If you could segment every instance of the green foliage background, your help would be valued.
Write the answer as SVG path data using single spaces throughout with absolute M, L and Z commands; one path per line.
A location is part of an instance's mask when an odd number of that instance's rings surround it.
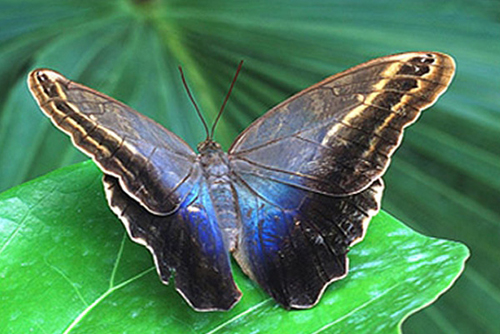
M 383 208 L 425 234 L 463 241 L 470 247 L 472 255 L 464 274 L 453 289 L 432 306 L 410 318 L 405 324 L 405 333 L 496 333 L 500 327 L 500 290 L 500 226 L 500 172 L 500 65 L 500 4 L 495 1 L 328 1 L 324 0 L 276 1 L 137 1 L 0 0 L 0 191 L 58 168 L 85 159 L 41 114 L 27 91 L 25 78 L 30 69 L 42 66 L 60 71 L 68 77 L 116 97 L 165 125 L 193 145 L 204 138 L 201 125 L 187 100 L 176 67 L 182 65 L 200 105 L 209 119 L 217 112 L 238 61 L 244 59 L 245 65 L 215 138 L 225 146 L 254 119 L 288 96 L 332 74 L 373 58 L 397 52 L 417 50 L 435 50 L 451 54 L 457 61 L 457 75 L 450 89 L 416 125 L 407 130 L 405 140 L 385 178 L 387 186 Z
M 320 333 L 399 334 L 401 322 L 411 314 L 432 302 L 449 288 L 462 271 L 469 252 L 465 246 L 457 242 L 427 237 L 417 233 L 383 212 L 373 218 L 366 239 L 349 252 L 350 268 L 348 277 L 331 285 L 323 295 L 319 304 L 308 310 L 286 310 L 279 306 L 243 273 L 237 265 L 233 265 L 234 279 L 244 295 L 235 307 L 227 312 L 197 312 L 191 309 L 171 285 L 167 287 L 160 282 L 150 254 L 144 247 L 131 241 L 117 218 L 107 207 L 102 187 L 102 174 L 90 160 L 82 163 L 62 168 L 0 194 L 0 306 L 0 334 L 12 334 L 33 332 L 72 334 L 80 333 L 105 334 L 146 333 L 150 334 L 177 333 L 223 334 L 270 333 L 305 334 Z

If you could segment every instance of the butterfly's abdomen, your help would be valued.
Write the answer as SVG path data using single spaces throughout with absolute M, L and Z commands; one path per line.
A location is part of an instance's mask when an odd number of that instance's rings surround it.
M 230 176 L 231 174 L 226 153 L 219 149 L 215 150 L 208 150 L 199 154 L 199 159 L 203 174 L 208 186 L 210 197 L 216 217 L 219 228 L 223 231 L 225 244 L 228 250 L 232 251 L 235 247 L 238 231 L 237 233 L 239 214 L 238 216 L 237 205 L 235 194 Z

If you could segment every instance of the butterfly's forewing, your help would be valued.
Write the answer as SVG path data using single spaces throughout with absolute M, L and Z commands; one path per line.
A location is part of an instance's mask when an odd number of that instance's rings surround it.
M 195 153 L 183 140 L 150 119 L 143 116 L 122 103 L 89 88 L 71 81 L 54 71 L 43 69 L 31 71 L 28 82 L 31 91 L 43 111 L 59 129 L 70 135 L 75 146 L 92 158 L 105 173 L 117 177 L 123 189 L 150 211 L 157 214 L 166 214 L 175 210 L 189 193 L 199 179 L 199 171 L 194 168 Z
M 383 186 L 380 179 L 388 166 L 391 156 L 401 141 L 403 129 L 416 120 L 423 109 L 431 105 L 448 86 L 454 74 L 454 62 L 448 55 L 429 52 L 413 52 L 376 59 L 329 78 L 301 92 L 282 103 L 257 120 L 239 136 L 229 151 L 229 158 L 239 191 L 242 228 L 235 256 L 244 271 L 285 307 L 306 308 L 315 304 L 327 284 L 344 276 L 347 271 L 346 253 L 349 246 L 362 239 L 370 218 L 378 211 Z
M 110 207 L 116 215 L 120 217 L 132 239 L 137 242 L 147 246 L 153 255 L 158 272 L 163 281 L 167 283 L 173 270 L 176 288 L 192 307 L 199 311 L 228 310 L 240 299 L 241 293 L 235 285 L 231 271 L 228 251 L 224 243 L 224 238 L 216 220 L 206 183 L 202 182 L 193 189 L 186 200 L 175 213 L 165 216 L 160 216 L 152 214 L 129 197 L 120 187 L 115 177 L 105 175 L 104 180 L 106 193 Z
M 253 175 L 284 184 L 330 195 L 354 194 L 369 186 L 375 179 L 380 178 L 388 166 L 390 157 L 400 143 L 403 129 L 417 119 L 422 109 L 430 106 L 447 87 L 454 73 L 454 62 L 449 56 L 438 53 L 414 52 L 379 58 L 331 77 L 301 92 L 282 103 L 257 120 L 240 135 L 229 150 L 234 167 L 243 179 L 249 178 Z M 263 191 L 271 186 L 266 180 L 255 186 Z

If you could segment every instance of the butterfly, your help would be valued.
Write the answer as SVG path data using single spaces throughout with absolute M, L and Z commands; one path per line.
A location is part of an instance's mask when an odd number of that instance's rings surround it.
M 379 210 L 383 188 L 382 177 L 388 166 L 392 155 L 401 142 L 403 129 L 417 120 L 422 110 L 432 105 L 448 86 L 454 74 L 455 66 L 452 57 L 436 52 L 409 52 L 375 59 L 328 78 L 302 91 L 276 106 L 255 121 L 237 137 L 227 153 L 207 134 L 207 139 L 197 146 L 198 154 L 178 136 L 122 103 L 89 88 L 74 82 L 49 69 L 35 69 L 28 77 L 29 88 L 42 110 L 58 128 L 70 136 L 74 145 L 93 159 L 102 171 L 105 194 L 110 207 L 122 222 L 132 240 L 147 247 L 152 254 L 160 278 L 166 285 L 173 274 L 176 289 L 196 311 L 230 310 L 242 296 L 232 277 L 229 253 L 233 255 L 242 270 L 284 308 L 308 309 L 318 303 L 327 285 L 347 275 L 349 247 L 363 239 L 370 220 Z

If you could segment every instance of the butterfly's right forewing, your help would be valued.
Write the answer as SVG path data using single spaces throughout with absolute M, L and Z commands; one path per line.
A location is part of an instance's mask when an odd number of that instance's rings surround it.
M 28 82 L 31 91 L 43 111 L 59 129 L 71 136 L 73 143 L 83 152 L 92 158 L 105 173 L 118 178 L 123 190 L 152 213 L 163 215 L 173 211 L 180 205 L 198 181 L 200 175 L 194 165 L 196 156 L 193 150 L 179 137 L 148 118 L 141 115 L 122 103 L 89 88 L 71 81 L 54 71 L 43 69 L 31 71 Z

